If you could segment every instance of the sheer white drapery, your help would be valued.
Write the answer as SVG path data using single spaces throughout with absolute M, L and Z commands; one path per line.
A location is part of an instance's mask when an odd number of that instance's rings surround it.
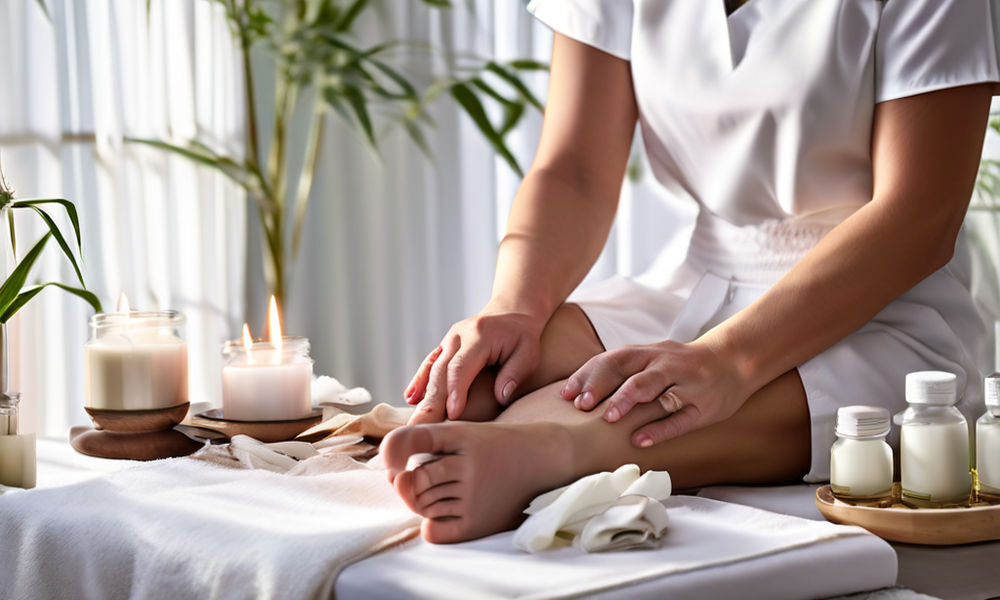
M 0 76 L 10 91 L 0 96 L 0 140 L 5 168 L 22 196 L 61 195 L 75 200 L 82 213 L 86 280 L 110 309 L 121 290 L 129 293 L 133 306 L 175 308 L 187 314 L 193 401 L 219 401 L 219 342 L 236 334 L 245 314 L 261 323 L 266 296 L 260 272 L 259 234 L 240 192 L 219 175 L 170 154 L 121 142 L 123 135 L 184 141 L 196 134 L 228 149 L 238 149 L 243 131 L 242 84 L 231 39 L 218 5 L 210 0 L 155 0 L 147 29 L 144 0 L 47 0 L 53 21 L 49 23 L 32 0 L 0 2 Z M 519 179 L 494 154 L 469 121 L 446 101 L 432 108 L 437 125 L 429 137 L 435 160 L 427 161 L 403 135 L 391 134 L 382 146 L 381 164 L 366 153 L 353 135 L 334 122 L 328 130 L 286 316 L 286 331 L 311 338 L 316 370 L 371 389 L 378 401 L 402 403 L 401 392 L 412 371 L 451 323 L 478 310 L 489 297 L 496 248 Z M 83 348 L 88 310 L 80 301 L 54 291 L 45 293 L 16 320 L 20 383 L 29 411 L 38 411 L 38 431 L 61 438 L 70 424 L 83 423 Z M 549 58 L 551 35 L 525 12 L 522 3 L 476 0 L 474 9 L 429 13 L 413 3 L 384 2 L 380 20 L 370 25 L 379 38 L 426 40 L 439 47 L 480 56 Z M 590 278 L 641 273 L 688 218 L 646 177 L 624 185 L 618 223 Z M 542 116 L 535 114 L 511 138 L 516 155 L 526 168 L 537 142 Z M 53 251 L 40 274 L 67 278 L 72 274 Z M 529 81 L 543 99 L 547 78 L 541 73 Z M 25 216 L 22 231 L 26 239 L 42 231 Z M 414 54 L 415 69 L 443 57 Z M 269 123 L 270 106 L 261 106 L 260 122 Z M 267 76 L 256 81 L 266 93 Z
M 224 146 L 238 144 L 241 136 L 240 81 L 228 30 L 219 6 L 203 0 L 154 1 L 147 25 L 146 3 L 138 0 L 47 0 L 50 22 L 33 0 L 0 2 L 0 79 L 5 84 L 0 99 L 0 150 L 5 170 L 20 196 L 66 197 L 76 202 L 81 215 L 86 282 L 111 310 L 120 292 L 127 292 L 134 308 L 175 308 L 187 314 L 192 398 L 214 395 L 220 366 L 219 346 L 243 313 L 245 211 L 241 194 L 221 176 L 196 168 L 187 160 L 122 141 L 124 136 L 185 139 L 198 132 Z M 81 301 L 56 291 L 45 291 L 14 320 L 11 339 L 12 354 L 16 356 L 14 389 L 21 391 L 28 424 L 45 435 L 64 436 L 68 425 L 87 422 L 83 408 L 83 351 L 90 309 Z M 53 246 L 34 276 L 71 282 L 72 272 Z M 20 216 L 21 245 L 40 236 L 43 228 L 29 215 Z

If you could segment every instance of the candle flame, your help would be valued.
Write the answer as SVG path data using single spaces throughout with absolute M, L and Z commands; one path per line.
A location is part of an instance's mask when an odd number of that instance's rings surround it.
M 117 306 L 117 312 L 121 313 L 125 313 L 126 317 L 130 311 L 130 307 L 128 299 L 125 293 L 123 291 L 120 295 Z
M 248 365 L 253 363 L 251 352 L 251 348 L 253 344 L 253 340 L 247 323 L 244 323 L 243 330 L 243 344 L 246 354 Z
M 271 344 L 275 351 L 272 362 L 277 364 L 281 362 L 282 345 L 283 345 L 282 333 L 278 309 L 275 297 L 272 295 L 270 299 L 270 306 L 268 323 L 269 329 L 269 339 Z

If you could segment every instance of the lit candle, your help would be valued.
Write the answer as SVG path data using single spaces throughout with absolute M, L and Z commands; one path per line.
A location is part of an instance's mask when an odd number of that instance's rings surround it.
M 91 318 L 92 335 L 85 348 L 86 407 L 109 410 L 153 410 L 174 407 L 188 402 L 188 374 L 187 345 L 179 333 L 185 317 L 176 311 L 130 311 L 126 295 L 122 293 L 116 313 L 98 314 Z
M 269 342 L 253 343 L 248 324 L 244 324 L 242 341 L 228 343 L 225 348 L 228 361 L 222 372 L 223 395 L 223 415 L 225 419 L 240 421 L 273 421 L 301 419 L 309 416 L 312 410 L 311 399 L 312 360 L 308 356 L 308 339 L 296 337 L 283 337 L 276 302 L 272 296 L 269 317 Z

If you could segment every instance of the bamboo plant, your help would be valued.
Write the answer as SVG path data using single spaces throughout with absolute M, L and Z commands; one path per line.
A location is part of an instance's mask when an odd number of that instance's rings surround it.
M 237 156 L 197 139 L 178 143 L 170 140 L 127 138 L 131 141 L 159 147 L 221 172 L 245 190 L 248 201 L 256 208 L 261 229 L 265 277 L 269 290 L 283 307 L 288 289 L 289 272 L 298 255 L 316 168 L 320 161 L 324 130 L 330 115 L 340 119 L 376 157 L 379 139 L 394 125 L 400 126 L 426 156 L 431 154 L 424 132 L 434 124 L 426 111 L 431 101 L 448 96 L 471 120 L 500 157 L 519 175 L 522 171 L 504 139 L 531 107 L 541 110 L 542 105 L 521 79 L 523 72 L 546 69 L 546 65 L 529 59 L 504 62 L 449 55 L 449 63 L 457 63 L 447 75 L 422 84 L 398 65 L 398 59 L 418 46 L 399 39 L 364 45 L 357 32 L 363 17 L 379 5 L 374 0 L 213 0 L 222 5 L 240 57 L 245 94 L 246 134 L 242 155 Z M 255 83 L 259 67 L 275 73 L 270 143 L 265 148 L 260 134 L 262 97 Z M 310 125 L 304 140 L 289 135 L 291 121 L 301 111 L 307 111 Z M 450 10 L 451 0 L 419 0 L 425 10 Z M 288 160 L 293 145 L 300 145 L 296 154 L 305 157 L 297 173 L 290 173 Z M 498 119 L 489 118 L 489 106 L 498 107 Z
M 75 205 L 68 200 L 59 198 L 43 198 L 15 199 L 14 193 L 0 168 L 0 224 L 5 220 L 8 228 L 12 256 L 17 260 L 17 240 L 14 217 L 14 211 L 30 211 L 37 215 L 49 230 L 29 248 L 22 258 L 18 261 L 0 286 L 0 392 L 7 392 L 7 368 L 6 324 L 21 308 L 47 287 L 54 286 L 81 298 L 90 304 L 96 312 L 101 312 L 101 304 L 97 296 L 86 289 L 81 269 L 73 248 L 79 253 L 82 249 L 78 215 Z M 56 241 L 64 255 L 72 266 L 80 287 L 54 281 L 28 285 L 28 276 L 48 242 L 52 239 Z M 73 228 L 75 244 L 71 244 L 49 213 L 47 209 L 60 207 L 65 211 Z

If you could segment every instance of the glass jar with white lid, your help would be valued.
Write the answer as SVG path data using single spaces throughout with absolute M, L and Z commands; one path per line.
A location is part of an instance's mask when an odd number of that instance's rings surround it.
M 890 416 L 888 411 L 881 407 L 857 405 L 842 407 L 837 412 L 836 434 L 838 439 L 831 448 L 831 468 L 830 475 L 831 489 L 836 497 L 847 500 L 876 500 L 888 497 L 891 493 L 893 478 L 893 459 L 892 450 L 885 440 L 890 428 Z
M 905 381 L 908 408 L 895 416 L 895 422 L 901 426 L 900 448 L 902 500 L 905 504 L 916 507 L 938 507 L 968 502 L 971 490 L 971 478 L 969 464 L 969 429 L 965 417 L 953 406 L 957 399 L 955 374 L 938 371 L 922 371 L 907 374 Z
M 995 500 L 1000 500 L 1000 373 L 993 373 L 985 379 L 985 396 L 986 412 L 976 421 L 976 468 L 979 484 L 979 495 L 985 498 Z

